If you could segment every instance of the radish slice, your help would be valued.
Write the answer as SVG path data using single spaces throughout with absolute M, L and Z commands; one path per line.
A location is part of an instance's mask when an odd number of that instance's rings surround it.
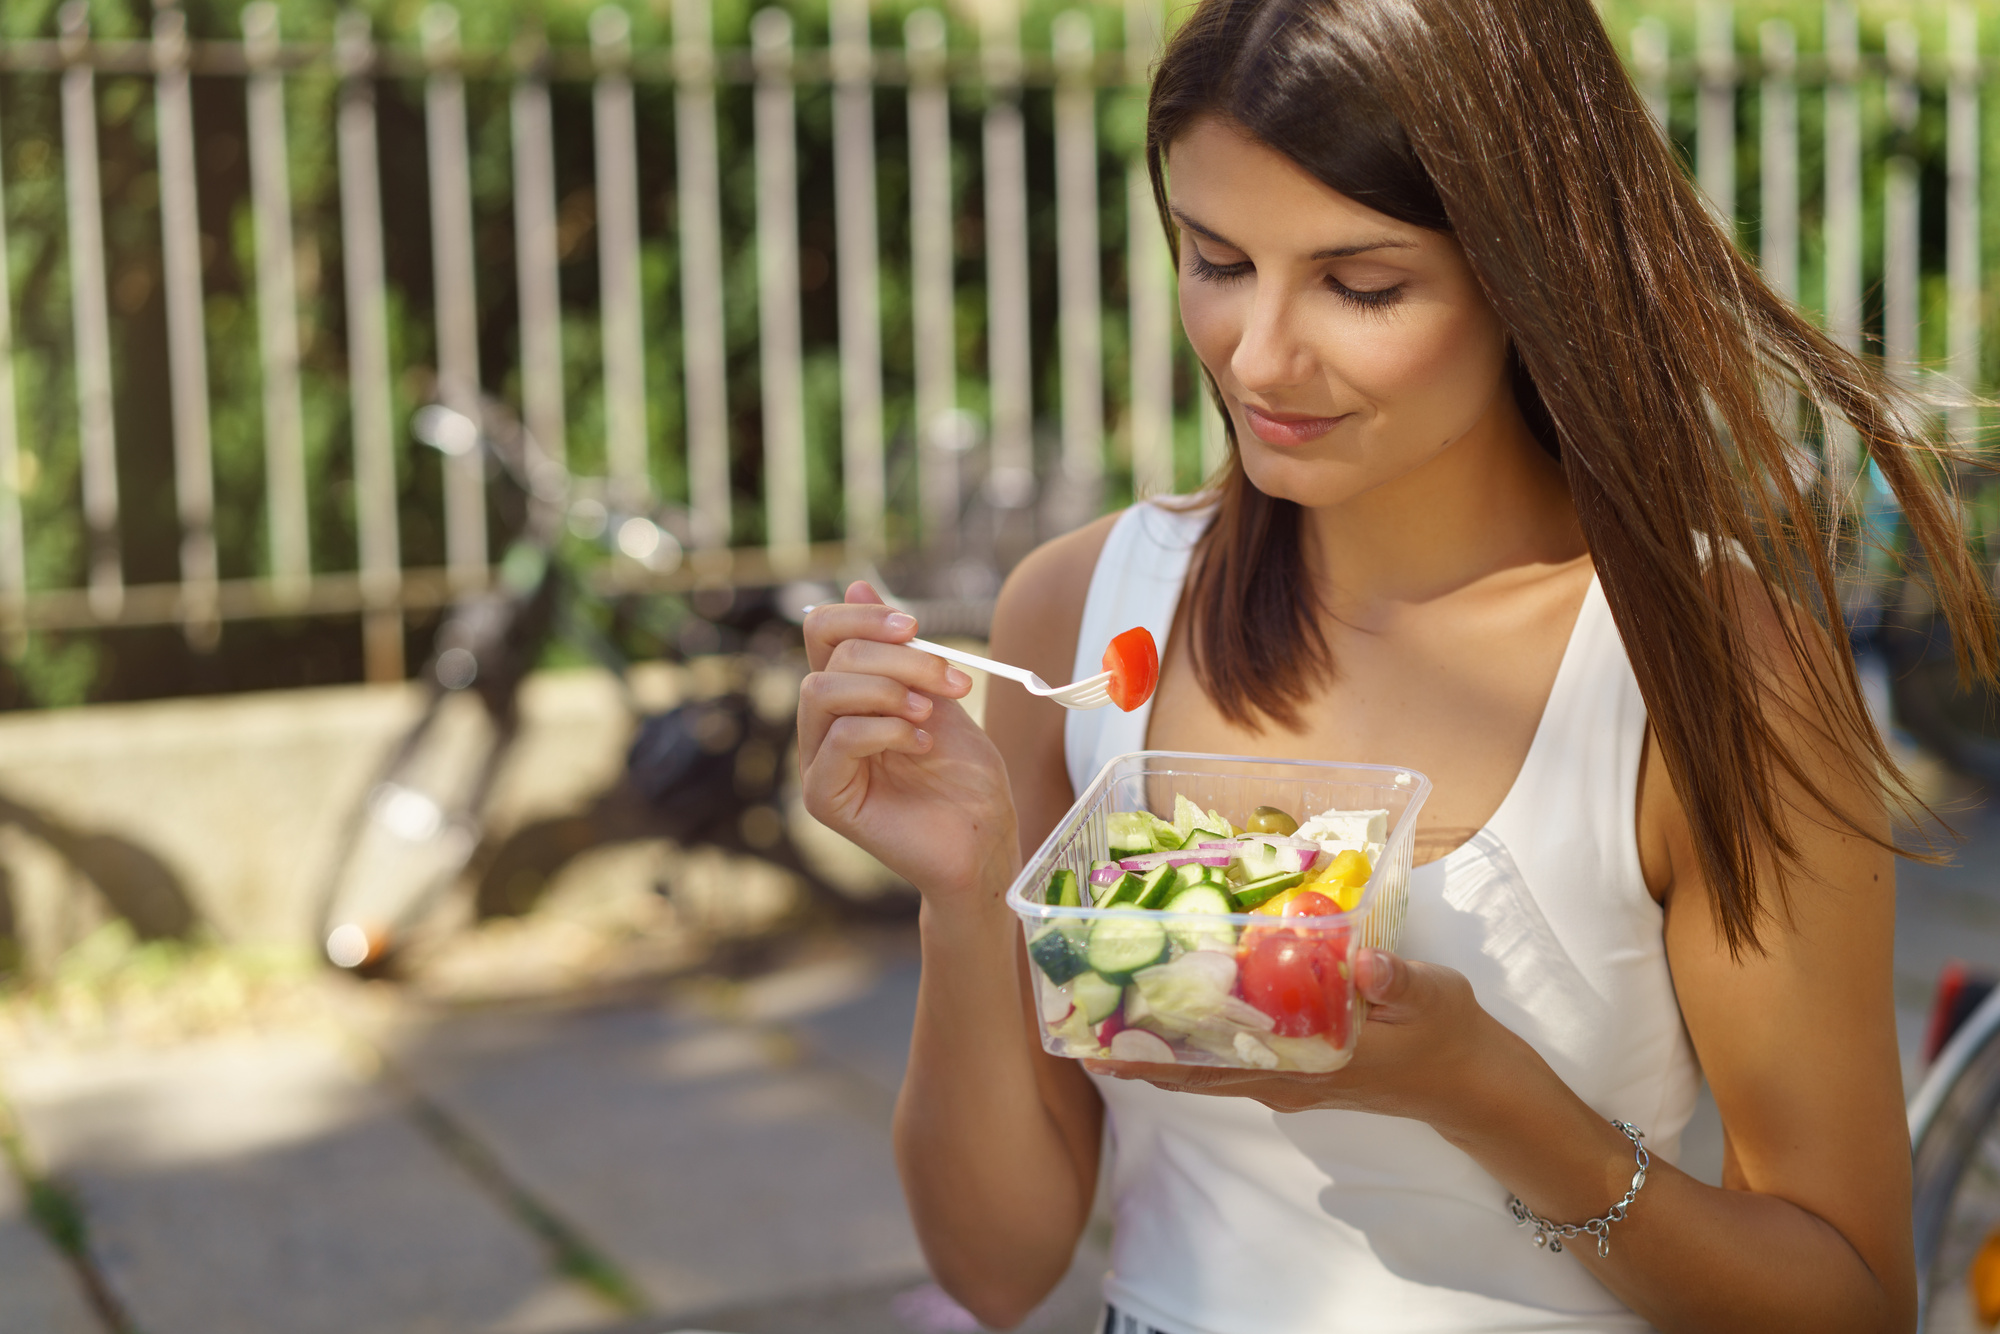
M 1051 982 L 1045 975 L 1041 979 L 1040 1005 L 1042 1016 L 1048 1025 L 1060 1024 L 1074 1008 L 1072 997 Z
M 1176 1063 L 1176 1057 L 1171 1047 L 1162 1039 L 1156 1035 L 1141 1029 L 1128 1028 L 1120 1031 L 1110 1040 L 1109 1051 L 1112 1060 L 1166 1064 Z

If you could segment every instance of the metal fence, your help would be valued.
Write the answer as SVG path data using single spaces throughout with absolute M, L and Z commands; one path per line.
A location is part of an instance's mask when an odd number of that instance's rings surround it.
M 1107 101 L 1142 87 L 1166 18 L 1158 0 L 1127 0 L 1121 49 L 1096 50 L 1091 12 L 1058 15 L 1046 50 L 1024 50 L 1019 17 L 1004 2 L 982 6 L 976 46 L 954 50 L 940 12 L 909 13 L 900 47 L 878 45 L 868 0 L 832 0 L 824 46 L 805 44 L 782 9 L 756 13 L 747 50 L 714 46 L 709 0 L 673 0 L 671 45 L 636 50 L 625 10 L 597 10 L 586 49 L 461 50 L 455 10 L 425 9 L 416 49 L 376 43 L 364 16 L 344 15 L 331 44 L 286 44 L 268 2 L 244 10 L 241 41 L 191 41 L 179 9 L 159 8 L 150 41 L 93 41 L 84 3 L 75 0 L 52 40 L 0 42 L 0 75 L 58 78 L 80 477 L 75 509 L 89 539 L 81 587 L 33 586 L 25 554 L 9 306 L 0 300 L 0 623 L 10 632 L 180 622 L 195 642 L 212 642 L 224 620 L 270 615 L 363 614 L 370 677 L 400 676 L 403 617 L 489 580 L 493 558 L 485 470 L 476 452 L 443 460 L 443 564 L 412 569 L 403 557 L 389 324 L 377 91 L 389 79 L 421 83 L 437 395 L 469 409 L 496 378 L 482 363 L 467 83 L 506 84 L 519 364 L 510 371 L 523 421 L 558 456 L 575 425 L 565 400 L 552 85 L 590 86 L 606 493 L 626 508 L 668 499 L 685 506 L 685 559 L 653 553 L 638 574 L 660 587 L 807 574 L 959 536 L 974 500 L 1020 536 L 1066 528 L 1125 496 L 1175 488 L 1177 436 L 1196 435 L 1203 469 L 1220 460 L 1221 427 L 1200 405 L 1173 317 L 1173 264 L 1155 222 L 1143 163 L 1105 165 L 1100 122 Z M 1821 312 L 1840 343 L 1877 350 L 1902 374 L 1981 384 L 1982 266 L 1980 135 L 1985 70 L 1973 6 L 1949 5 L 1945 46 L 1925 54 L 1910 24 L 1889 23 L 1880 50 L 1863 50 L 1852 4 L 1826 5 L 1824 51 L 1804 53 L 1790 24 L 1772 20 L 1744 50 L 1728 5 L 1701 5 L 1696 48 L 1678 55 L 1653 20 L 1629 33 L 1632 70 L 1659 119 L 1685 141 L 1701 185 L 1781 290 Z M 178 545 L 177 579 L 129 583 L 124 570 L 98 123 L 102 78 L 137 75 L 152 82 Z M 219 571 L 192 81 L 238 80 L 245 100 L 268 548 L 257 576 L 225 579 Z M 315 555 L 300 373 L 301 336 L 286 128 L 288 85 L 315 75 L 334 96 L 355 567 L 330 571 Z M 839 533 L 816 544 L 809 518 L 798 202 L 799 91 L 830 89 L 837 319 Z M 651 472 L 642 302 L 639 92 L 670 88 L 677 266 L 684 493 L 665 497 Z M 757 431 L 738 430 L 729 409 L 720 92 L 747 87 L 754 183 Z M 880 270 L 888 262 L 907 274 L 915 483 L 899 501 L 888 484 Z M 1031 314 L 1030 152 L 1053 156 L 1056 392 L 1038 400 Z M 975 179 L 983 273 L 983 420 L 963 411 L 957 296 L 966 176 Z M 877 112 L 902 98 L 907 251 L 886 255 L 880 238 Z M 1121 384 L 1107 384 L 1102 275 L 1123 260 Z M 744 543 L 738 460 L 759 456 L 761 544 Z M 1943 264 L 1926 260 L 1925 181 L 1942 176 Z M 952 97 L 981 98 L 975 166 L 952 122 Z M 1027 96 L 1050 98 L 1049 144 L 1031 144 Z M 1122 190 L 1126 236 L 1100 235 L 1107 193 Z M 1943 357 L 1926 357 L 1925 313 L 1942 305 Z M 0 208 L 0 294 L 13 290 Z M 1852 441 L 1834 441 L 1832 465 L 1852 469 Z M 1950 429 L 1969 436 L 1978 423 L 1960 408 Z

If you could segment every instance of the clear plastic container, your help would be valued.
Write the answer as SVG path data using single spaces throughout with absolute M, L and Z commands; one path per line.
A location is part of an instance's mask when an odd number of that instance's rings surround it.
M 1418 771 L 1390 766 L 1146 751 L 1120 756 L 1105 766 L 1013 883 L 1007 901 L 1021 919 L 1042 1018 L 1044 1049 L 1058 1056 L 1161 1061 L 1224 1067 L 1321 1071 L 1337 1069 L 1351 1057 L 1363 1009 L 1354 987 L 1354 959 L 1360 947 L 1394 949 L 1406 916 L 1415 820 L 1433 785 Z M 1302 822 L 1325 811 L 1387 810 L 1386 839 L 1359 900 L 1351 910 L 1328 916 L 1275 916 L 1244 912 L 1190 914 L 1132 907 L 1067 907 L 1042 901 L 1056 870 L 1075 872 L 1088 905 L 1092 865 L 1109 859 L 1109 815 L 1141 809 L 1171 820 L 1177 794 L 1244 827 L 1257 806 L 1278 807 Z M 1164 935 L 1164 952 L 1128 974 L 1091 965 L 1115 958 L 1121 934 L 1137 942 L 1141 954 Z

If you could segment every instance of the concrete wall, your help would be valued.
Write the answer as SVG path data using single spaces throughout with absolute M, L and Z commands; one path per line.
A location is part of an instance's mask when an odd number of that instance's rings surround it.
M 108 917 L 105 893 L 128 900 L 136 913 L 172 915 L 176 893 L 213 932 L 227 941 L 309 943 L 315 934 L 311 902 L 345 825 L 393 743 L 417 716 L 424 696 L 414 686 L 336 688 L 0 715 L 0 871 L 14 909 L 14 931 L 33 960 L 43 963 Z M 523 730 L 501 773 L 491 802 L 489 830 L 500 834 L 521 822 L 573 810 L 616 779 L 634 722 L 611 676 L 599 670 L 539 673 L 522 690 Z M 722 685 L 705 679 L 696 671 L 652 667 L 635 673 L 634 688 L 646 708 L 666 708 L 685 693 L 708 694 Z M 460 696 L 439 724 L 450 734 L 446 762 L 464 768 L 476 753 L 487 728 L 476 700 Z M 765 690 L 790 689 L 788 680 L 766 681 Z

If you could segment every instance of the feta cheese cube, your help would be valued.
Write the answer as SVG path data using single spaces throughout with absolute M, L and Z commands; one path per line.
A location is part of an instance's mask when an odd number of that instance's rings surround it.
M 1298 835 L 1318 841 L 1324 846 L 1330 841 L 1357 846 L 1386 842 L 1388 810 L 1326 811 L 1309 818 L 1298 829 Z

